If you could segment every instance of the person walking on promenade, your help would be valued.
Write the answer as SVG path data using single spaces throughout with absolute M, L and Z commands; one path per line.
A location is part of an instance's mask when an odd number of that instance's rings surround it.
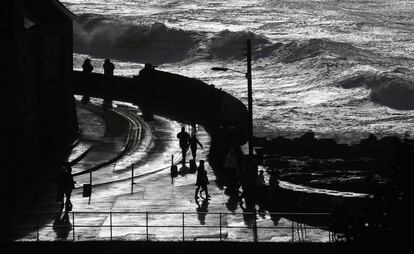
M 94 67 L 91 64 L 91 60 L 88 58 L 86 58 L 82 66 L 82 71 L 85 80 L 88 80 L 86 76 L 93 72 Z M 86 93 L 82 98 L 81 100 L 82 104 L 86 104 L 89 103 L 90 99 L 90 98 Z
M 229 192 L 237 191 L 238 187 L 237 184 L 239 176 L 238 175 L 240 172 L 238 158 L 234 148 L 231 148 L 225 157 L 224 163 L 224 167 L 226 175 L 226 182 L 228 189 Z
M 266 184 L 264 175 L 264 171 L 262 170 L 260 170 L 259 173 L 256 178 L 256 190 L 257 200 L 260 202 L 258 203 L 262 203 L 262 200 L 263 202 L 265 198 Z
M 203 149 L 203 145 L 200 143 L 195 134 L 190 137 L 189 145 L 190 143 L 190 148 L 194 161 L 196 161 L 197 144 L 198 145 L 199 145 L 201 149 Z
M 65 206 L 65 210 L 71 211 L 73 206 L 70 199 L 72 191 L 75 187 L 76 180 L 75 182 L 72 175 L 72 168 L 69 166 L 67 166 L 65 174 L 64 183 L 64 191 L 66 198 Z
M 182 127 L 180 132 L 177 135 L 178 140 L 179 138 L 179 145 L 182 151 L 182 163 L 183 167 L 185 167 L 186 155 L 188 148 L 190 144 L 190 135 L 186 132 L 184 127 Z
M 207 184 L 209 184 L 209 179 L 208 181 L 207 173 L 204 166 L 204 160 L 200 160 L 199 163 L 199 165 L 197 169 L 197 173 L 196 186 L 197 186 L 195 192 L 195 199 L 199 198 L 198 197 L 199 189 L 200 191 L 200 197 L 202 197 L 201 194 L 204 191 L 206 195 L 206 199 L 210 198 L 210 196 L 208 193 Z M 201 186 L 201 191 L 200 189 Z
M 104 74 L 106 78 L 105 82 L 104 95 L 104 101 L 102 106 L 104 110 L 109 109 L 107 108 L 112 108 L 112 100 L 108 97 L 110 97 L 110 91 L 111 81 L 115 67 L 113 63 L 107 58 L 107 60 L 106 58 L 103 65 L 104 73 Z

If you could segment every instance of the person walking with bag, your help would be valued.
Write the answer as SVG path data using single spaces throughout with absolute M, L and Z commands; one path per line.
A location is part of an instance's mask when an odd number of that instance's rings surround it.
M 70 211 L 72 210 L 72 206 L 73 206 L 70 199 L 72 191 L 75 187 L 76 180 L 75 182 L 72 175 L 72 169 L 69 165 L 66 170 L 65 177 L 64 189 L 64 193 L 66 197 L 65 208 L 65 210 Z
M 198 199 L 198 194 L 200 189 L 200 198 L 201 196 L 202 198 L 201 193 L 204 191 L 206 195 L 206 199 L 210 198 L 210 196 L 208 193 L 207 184 L 209 184 L 209 179 L 208 181 L 207 173 L 204 166 L 204 160 L 200 160 L 199 165 L 197 169 L 197 174 L 196 187 L 197 185 L 195 192 L 195 199 Z

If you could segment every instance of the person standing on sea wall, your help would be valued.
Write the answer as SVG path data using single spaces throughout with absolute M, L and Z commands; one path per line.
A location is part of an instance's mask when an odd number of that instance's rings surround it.
M 102 106 L 104 110 L 106 110 L 110 108 L 112 108 L 112 101 L 110 98 L 110 92 L 111 88 L 110 87 L 112 84 L 112 79 L 115 67 L 113 63 L 107 58 L 104 63 L 103 66 L 105 78 L 104 86 L 104 99 L 103 104 Z
M 88 58 L 86 58 L 82 66 L 82 72 L 84 76 L 84 80 L 88 81 L 88 77 L 87 76 L 92 73 L 92 72 L 94 68 L 91 63 L 91 60 Z M 85 93 L 81 100 L 82 104 L 88 104 L 90 100 L 90 97 Z

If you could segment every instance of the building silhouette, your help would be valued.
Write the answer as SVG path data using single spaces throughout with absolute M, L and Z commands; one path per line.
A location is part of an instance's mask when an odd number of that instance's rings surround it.
M 2 169 L 3 179 L 8 179 L 1 184 L 2 201 L 7 203 L 9 210 L 17 206 L 16 196 L 20 193 L 26 193 L 35 202 L 37 190 L 32 184 L 40 173 L 53 172 L 64 160 L 79 132 L 71 78 L 73 67 L 73 22 L 75 15 L 65 8 L 59 1 L 53 0 L 32 1 L 28 0 L 3 0 L 0 4 L 0 26 L 1 30 L 0 49 L 0 83 L 3 90 L 2 95 L 4 114 L 2 114 L 2 126 L 6 127 L 2 133 L 5 137 L 6 143 L 2 145 L 7 148 L 3 158 Z

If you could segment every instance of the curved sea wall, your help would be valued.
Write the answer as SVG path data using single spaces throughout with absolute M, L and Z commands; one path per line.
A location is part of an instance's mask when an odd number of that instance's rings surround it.
M 86 75 L 78 71 L 73 72 L 75 94 L 85 95 L 129 102 L 139 106 L 145 116 L 158 115 L 186 124 L 199 124 L 204 127 L 211 137 L 211 144 L 209 154 L 209 162 L 213 169 L 218 169 L 224 157 L 230 147 L 237 148 L 246 143 L 248 138 L 247 123 L 248 116 L 246 107 L 240 100 L 225 92 L 199 80 L 171 73 L 160 71 L 153 68 L 144 68 L 138 75 L 131 78 L 118 76 L 108 77 L 101 74 L 94 73 Z

